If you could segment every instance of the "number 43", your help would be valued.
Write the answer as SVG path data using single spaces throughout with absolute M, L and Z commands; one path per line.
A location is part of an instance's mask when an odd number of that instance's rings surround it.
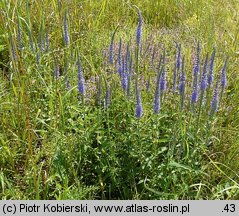
M 225 208 L 224 206 L 224 211 L 229 212 L 235 212 L 235 204 L 226 204 Z

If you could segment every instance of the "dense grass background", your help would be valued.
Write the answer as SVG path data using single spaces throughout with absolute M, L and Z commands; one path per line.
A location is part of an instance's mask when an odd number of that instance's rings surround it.
M 239 115 L 238 62 L 239 50 L 239 5 L 237 0 L 197 0 L 129 1 L 89 0 L 9 1 L 1 0 L 0 35 L 0 199 L 239 199 L 239 160 Z M 124 41 L 135 40 L 135 31 L 137 24 L 137 13 L 133 5 L 137 5 L 143 13 L 143 39 L 145 43 L 153 41 L 157 44 L 164 44 L 169 59 L 167 79 L 171 81 L 173 60 L 175 52 L 175 41 L 182 44 L 186 62 L 186 72 L 190 81 L 192 70 L 192 57 L 195 52 L 197 41 L 201 42 L 203 57 L 215 47 L 217 51 L 216 58 L 215 73 L 219 73 L 228 55 L 229 61 L 227 69 L 228 85 L 221 101 L 218 114 L 209 121 L 208 111 L 203 109 L 200 121 L 187 110 L 182 112 L 179 108 L 180 98 L 168 95 L 158 116 L 153 114 L 152 106 L 154 87 L 147 93 L 141 84 L 144 113 L 142 119 L 136 119 L 134 114 L 135 104 L 134 90 L 131 91 L 131 98 L 127 99 L 119 86 L 117 76 L 107 77 L 114 84 L 111 105 L 107 110 L 95 105 L 96 90 L 93 77 L 97 75 L 107 76 L 103 53 L 109 47 L 112 33 L 119 23 L 119 28 L 115 36 L 116 44 L 121 36 Z M 79 99 L 77 88 L 76 48 L 79 50 L 87 86 L 86 100 L 83 104 Z M 50 42 L 50 52 L 31 51 L 29 44 L 29 33 L 34 43 L 38 43 L 41 34 L 45 36 L 48 31 Z M 17 61 L 13 59 L 12 44 L 18 45 L 17 35 L 18 21 L 21 27 L 24 50 L 17 52 Z M 63 41 L 63 19 L 67 11 L 70 35 L 70 45 L 66 48 Z M 55 60 L 59 62 L 60 72 L 67 70 L 67 76 L 62 76 L 56 81 L 53 74 Z M 140 74 L 145 77 L 154 72 L 144 68 L 141 61 Z M 39 54 L 39 63 L 35 62 Z M 71 85 L 66 88 L 66 82 Z

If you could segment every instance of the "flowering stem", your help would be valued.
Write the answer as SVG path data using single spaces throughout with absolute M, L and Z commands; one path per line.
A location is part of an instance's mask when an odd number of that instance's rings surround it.
M 202 90 L 200 96 L 199 109 L 197 121 L 196 134 L 198 132 L 200 119 L 202 104 L 203 100 L 204 90 Z

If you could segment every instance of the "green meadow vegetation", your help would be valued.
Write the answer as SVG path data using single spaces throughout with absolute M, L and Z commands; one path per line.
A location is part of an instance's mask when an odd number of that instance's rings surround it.
M 239 0 L 69 0 L 0 0 L 0 199 L 55 199 L 59 200 L 66 199 L 239 199 L 239 39 Z

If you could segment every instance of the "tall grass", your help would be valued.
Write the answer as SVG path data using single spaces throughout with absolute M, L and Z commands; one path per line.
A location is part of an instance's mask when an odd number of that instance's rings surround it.
M 0 195 L 1 199 L 235 199 L 239 198 L 237 170 L 239 165 L 237 160 L 239 140 L 238 95 L 238 41 L 239 7 L 236 0 L 198 1 L 76 1 L 22 1 L 1 1 L 0 52 Z M 192 107 L 191 100 L 193 67 L 198 40 L 201 48 L 200 59 L 202 69 L 207 52 L 212 53 L 216 48 L 215 67 L 215 80 L 210 90 L 202 91 L 197 104 Z M 220 86 L 221 70 L 228 56 L 227 74 L 228 86 L 220 96 L 218 113 L 209 114 L 217 79 Z M 120 37 L 122 41 L 122 58 L 129 68 L 123 78 L 129 80 L 127 92 L 122 87 L 122 77 L 119 76 L 116 62 Z M 181 57 L 184 63 L 177 70 L 177 84 L 181 86 L 180 94 L 172 92 L 175 57 L 178 51 L 174 42 L 181 44 Z M 138 13 L 133 5 L 137 5 L 143 16 L 143 28 L 142 47 L 135 45 L 135 32 L 138 20 Z M 154 113 L 153 104 L 158 82 L 159 87 L 163 80 L 167 81 L 167 91 L 160 90 L 160 109 Z M 142 102 L 143 114 L 135 118 L 135 108 Z M 149 54 L 155 49 L 154 63 Z M 134 94 L 140 90 L 140 101 Z M 109 46 L 113 56 L 109 60 Z M 84 94 L 80 91 L 84 85 Z M 163 55 L 165 49 L 165 61 Z

